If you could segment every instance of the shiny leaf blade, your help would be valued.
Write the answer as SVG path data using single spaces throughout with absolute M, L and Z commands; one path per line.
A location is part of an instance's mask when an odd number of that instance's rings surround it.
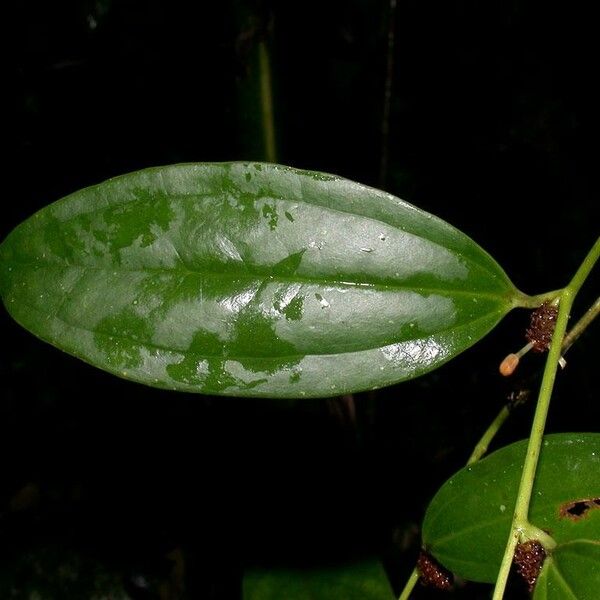
M 261 163 L 182 164 L 135 172 L 80 191 L 45 208 L 16 228 L 0 246 L 0 293 L 11 315 L 34 334 L 66 351 L 114 374 L 158 387 L 211 394 L 282 397 L 327 396 L 385 386 L 426 373 L 469 347 L 484 335 L 514 306 L 527 304 L 528 298 L 516 290 L 496 262 L 469 238 L 446 223 L 386 193 L 338 177 Z
M 521 441 L 496 451 L 481 461 L 459 471 L 442 486 L 428 507 L 423 526 L 423 542 L 426 549 L 444 566 L 465 579 L 494 583 L 510 529 L 527 442 Z M 559 544 L 581 538 L 600 539 L 600 434 L 591 433 L 545 435 L 530 508 L 530 522 L 549 533 Z
M 600 540 L 577 540 L 558 546 L 546 560 L 534 589 L 533 600 L 597 600 L 600 593 Z

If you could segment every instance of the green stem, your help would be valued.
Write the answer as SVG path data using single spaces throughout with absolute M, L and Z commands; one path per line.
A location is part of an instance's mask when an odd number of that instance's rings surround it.
M 473 464 L 482 458 L 486 453 L 491 442 L 511 413 L 511 408 L 510 404 L 506 404 L 501 409 L 493 421 L 486 430 L 474 448 L 472 453 L 467 462 L 467 465 Z M 579 337 L 596 317 L 600 314 L 600 296 L 572 328 L 572 329 L 565 334 L 561 348 L 561 352 L 563 356 L 571 346 Z
M 559 361 L 561 354 L 561 348 L 574 298 L 600 255 L 600 236 L 568 285 L 559 295 L 559 310 L 556 325 L 546 363 L 528 445 L 513 517 L 512 527 L 500 568 L 492 600 L 502 600 L 511 566 L 515 548 L 523 532 L 529 528 L 528 517 L 529 508 L 539 456 L 542 444 L 544 430 Z
M 517 302 L 516 307 L 529 308 L 534 309 L 538 307 L 545 302 L 550 302 L 561 296 L 562 290 L 559 289 L 532 296 L 527 295 L 523 294 L 519 297 Z
M 564 355 L 567 351 L 591 323 L 600 313 L 600 296 L 566 335 L 563 341 L 562 348 L 562 354 Z
M 535 472 L 539 455 L 547 415 L 561 351 L 562 342 L 566 329 L 574 295 L 571 289 L 566 288 L 561 295 L 557 321 L 545 368 L 531 431 L 525 462 L 523 469 L 517 503 L 515 509 L 515 518 L 520 522 L 526 520 L 533 486 Z
M 587 255 L 572 279 L 568 286 L 573 292 L 575 296 L 594 266 L 600 256 L 600 238 L 599 236 L 594 245 Z
M 265 41 L 260 41 L 258 45 L 260 86 L 260 94 L 265 157 L 267 161 L 273 163 L 277 161 L 276 154 L 274 115 L 271 76 L 271 72 L 268 49 Z
M 398 599 L 399 600 L 408 600 L 412 591 L 416 585 L 419 579 L 420 575 L 416 566 L 411 573 Z
M 467 462 L 468 466 L 479 460 L 487 452 L 489 445 L 510 414 L 510 410 L 508 405 L 504 405 L 498 414 L 479 440 Z
M 486 430 L 481 437 L 474 448 L 467 462 L 467 466 L 478 461 L 486 454 L 491 442 L 499 430 L 511 414 L 511 405 L 510 403 L 503 406 L 493 421 Z M 561 348 L 561 352 L 563 356 L 590 324 L 600 313 L 600 296 L 573 327 L 565 334 Z

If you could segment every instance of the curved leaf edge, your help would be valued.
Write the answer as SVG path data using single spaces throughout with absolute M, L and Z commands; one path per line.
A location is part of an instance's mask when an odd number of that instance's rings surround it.
M 465 549 L 464 558 L 457 558 L 456 554 L 450 554 L 446 551 L 433 547 L 424 539 L 423 544 L 423 549 L 434 557 L 443 566 L 466 580 L 481 583 L 495 583 L 497 576 L 497 572 L 491 573 L 484 577 L 471 577 L 457 565 L 472 566 L 480 567 L 480 562 L 475 558 L 476 554 L 469 548 Z M 547 434 L 543 437 L 546 442 L 558 441 L 570 445 L 575 438 L 581 441 L 593 441 L 600 444 L 600 432 L 562 432 Z M 423 524 L 424 537 L 428 537 L 425 532 L 427 525 L 438 518 L 444 507 L 440 506 L 439 512 L 432 515 L 428 512 L 439 492 L 460 473 L 469 470 L 469 466 L 465 466 L 453 474 L 441 485 L 428 506 Z M 561 541 L 552 552 L 548 552 L 547 564 L 551 563 L 552 554 L 560 550 L 567 549 L 574 544 L 582 542 L 592 543 L 600 548 L 600 540 L 590 540 L 583 537 Z M 482 459 L 480 462 L 492 458 L 494 454 L 499 453 L 520 447 L 525 451 L 528 443 L 528 439 L 523 439 L 499 448 Z M 512 517 L 513 507 L 507 505 L 505 515 L 496 517 L 493 521 L 489 520 L 479 526 L 484 528 L 494 521 L 508 521 L 508 525 Z M 506 536 L 510 528 L 507 526 Z M 591 598 L 585 600 L 596 600 Z M 553 506 L 553 502 L 548 505 Z M 539 597 L 534 596 L 534 600 Z
M 336 180 L 370 190 L 375 194 L 383 194 L 392 197 L 380 190 L 330 174 L 302 170 L 269 163 L 250 163 L 239 162 L 205 163 L 183 163 L 161 167 L 152 167 L 114 177 L 102 182 L 79 190 L 62 198 L 53 204 L 56 207 L 66 206 L 80 195 L 95 190 L 100 190 L 107 185 L 113 185 L 133 175 L 137 176 L 162 174 L 167 171 L 189 168 L 222 166 L 226 168 L 236 167 L 245 168 L 251 165 L 257 168 L 280 170 L 319 180 Z M 489 322 L 485 333 L 462 347 L 458 354 L 469 348 L 490 331 L 513 308 L 530 306 L 533 298 L 517 290 L 491 256 L 463 233 L 438 217 L 431 215 L 403 200 L 394 197 L 394 201 L 405 208 L 423 214 L 427 214 L 431 222 L 453 234 L 471 241 L 487 259 L 497 267 L 504 277 L 512 293 L 504 298 L 504 304 L 495 314 L 491 313 L 485 317 Z M 377 389 L 422 375 L 423 370 L 413 372 L 410 376 L 399 378 L 395 376 L 373 385 L 350 386 L 346 387 L 333 385 L 327 391 L 323 390 L 315 392 L 302 392 L 297 396 L 320 397 Z M 167 383 L 163 384 L 158 380 L 150 383 L 121 370 L 114 370 L 103 365 L 103 369 L 123 378 L 167 389 L 188 392 L 203 392 L 196 385 L 189 386 L 181 385 L 175 388 Z M 65 348 L 63 343 L 63 350 L 76 357 L 90 364 L 96 364 L 75 348 Z M 261 397 L 272 397 L 276 394 L 271 390 L 255 391 L 246 395 Z M 22 325 L 29 330 L 25 320 L 7 305 L 10 314 Z M 423 372 L 427 372 L 444 364 L 455 355 L 436 361 L 434 365 Z M 37 337 L 54 345 L 60 345 L 51 337 L 34 333 Z M 216 395 L 233 395 L 227 391 L 209 391 L 204 392 Z M 372 350 L 366 349 L 359 352 L 366 356 Z M 291 396 L 288 392 L 280 389 L 280 395 Z M 45 210 L 46 207 L 39 210 L 36 215 Z M 320 355 L 310 355 L 317 359 Z M 382 348 L 372 349 L 376 352 Z

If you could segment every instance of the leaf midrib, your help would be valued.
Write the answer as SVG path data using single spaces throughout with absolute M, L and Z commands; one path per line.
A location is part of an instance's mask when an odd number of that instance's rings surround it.
M 244 279 L 260 281 L 264 283 L 268 281 L 287 283 L 296 283 L 326 287 L 344 286 L 350 288 L 359 288 L 379 291 L 400 292 L 414 292 L 422 294 L 436 294 L 442 296 L 462 296 L 471 298 L 493 300 L 510 308 L 521 305 L 518 301 L 519 297 L 515 290 L 510 289 L 503 293 L 484 292 L 453 288 L 443 289 L 439 288 L 404 284 L 392 285 L 381 283 L 358 282 L 330 279 L 320 279 L 303 276 L 288 276 L 279 274 L 239 273 L 222 272 L 208 270 L 202 271 L 191 269 L 182 262 L 180 268 L 145 267 L 136 269 L 117 267 L 103 267 L 70 263 L 46 262 L 41 264 L 31 261 L 20 261 L 12 259 L 4 262 L 23 267 L 31 267 L 35 269 L 44 269 L 46 265 L 63 269 L 71 268 L 83 270 L 128 273 L 148 273 L 177 274 L 184 277 L 193 276 L 237 280 Z

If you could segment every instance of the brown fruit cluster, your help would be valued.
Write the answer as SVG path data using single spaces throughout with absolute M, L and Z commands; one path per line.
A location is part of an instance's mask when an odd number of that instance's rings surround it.
M 514 558 L 518 573 L 522 576 L 528 586 L 529 591 L 532 592 L 546 556 L 545 548 L 538 541 L 532 540 L 518 545 L 515 551 Z
M 555 327 L 558 313 L 558 307 L 548 302 L 545 302 L 533 312 L 531 316 L 530 325 L 526 332 L 526 338 L 532 345 L 532 349 L 538 352 L 546 351 L 549 347 L 551 342 Z
M 453 582 L 453 578 L 452 574 L 439 564 L 431 555 L 424 551 L 422 551 L 419 556 L 417 563 L 418 570 L 421 576 L 420 580 L 422 584 L 433 587 L 440 590 L 447 590 L 451 589 Z

